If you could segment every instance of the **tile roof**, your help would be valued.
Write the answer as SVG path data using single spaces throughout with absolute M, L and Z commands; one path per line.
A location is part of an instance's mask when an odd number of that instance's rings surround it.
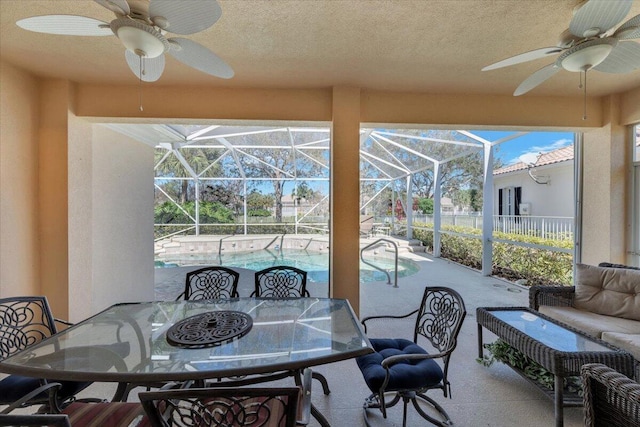
M 574 156 L 574 149 L 573 144 L 565 147 L 548 152 L 540 154 L 534 166 L 542 166 L 573 160 Z M 498 175 L 521 170 L 527 170 L 527 165 L 522 162 L 517 162 L 517 163 L 494 170 L 493 174 Z

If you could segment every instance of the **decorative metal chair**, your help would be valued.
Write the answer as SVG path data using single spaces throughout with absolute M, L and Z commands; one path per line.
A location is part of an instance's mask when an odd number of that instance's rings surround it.
M 290 298 L 311 297 L 306 288 L 307 272 L 298 268 L 287 266 L 274 266 L 259 271 L 255 273 L 255 289 L 251 296 L 267 298 Z M 331 394 L 326 378 L 318 372 L 314 372 L 313 377 L 321 383 L 325 395 Z
M 136 402 L 103 402 L 97 403 L 73 402 L 63 410 L 62 414 L 67 416 L 72 427 L 120 427 L 124 426 L 133 427 L 149 427 L 150 423 L 141 404 Z
M 365 400 L 364 409 L 365 423 L 370 426 L 367 409 L 374 408 L 381 410 L 383 418 L 387 418 L 387 408 L 392 407 L 402 400 L 404 405 L 403 426 L 406 426 L 408 402 L 411 402 L 419 414 L 428 421 L 439 426 L 453 425 L 450 418 L 443 408 L 425 393 L 432 389 L 441 389 L 446 397 L 451 395 L 450 384 L 447 376 L 450 358 L 457 344 L 457 337 L 466 314 L 466 310 L 463 299 L 456 291 L 443 287 L 426 287 L 420 307 L 416 310 L 405 315 L 395 316 L 372 316 L 361 320 L 367 333 L 367 322 L 377 319 L 383 319 L 387 322 L 397 319 L 407 319 L 416 314 L 412 341 L 407 339 L 375 338 L 370 339 L 375 352 L 357 358 L 357 363 L 372 394 Z M 416 399 L 426 402 L 438 413 L 442 420 L 438 420 L 425 412 Z M 422 342 L 429 343 L 433 350 L 431 353 L 417 343 L 420 336 Z M 393 393 L 393 398 L 389 401 L 385 400 L 386 393 Z
M 216 266 L 202 268 L 188 273 L 187 272 L 184 292 L 179 295 L 177 299 L 183 298 L 186 300 L 198 300 L 223 299 L 239 297 L 237 290 L 239 277 L 239 273 L 226 267 Z
M 0 358 L 3 359 L 41 341 L 57 332 L 55 321 L 46 298 L 42 296 L 26 296 L 0 299 Z M 76 394 L 91 384 L 90 382 L 63 381 L 50 381 L 59 383 L 59 387 L 46 387 L 47 381 L 41 379 L 16 375 L 10 375 L 0 381 L 0 405 L 8 405 L 13 408 L 18 401 L 20 406 L 26 406 L 40 404 L 48 404 L 53 412 L 60 412 L 61 407 L 73 400 Z
M 282 298 L 309 297 L 310 295 L 306 288 L 307 272 L 298 268 L 286 266 L 275 266 L 255 272 L 255 289 L 251 296 L 270 298 Z
M 581 374 L 584 392 L 583 397 L 586 427 L 640 427 L 640 385 L 626 376 L 603 364 L 584 364 L 581 369 Z
M 139 398 L 152 426 L 159 427 L 233 426 L 238 427 L 250 426 L 255 427 L 266 426 L 291 427 L 308 424 L 311 410 L 311 370 L 306 368 L 301 387 L 276 388 L 197 388 L 152 392 L 140 392 Z
M 0 414 L 0 426 L 44 426 L 67 427 L 72 427 L 67 416 L 62 414 L 45 414 L 23 415 L 10 415 Z

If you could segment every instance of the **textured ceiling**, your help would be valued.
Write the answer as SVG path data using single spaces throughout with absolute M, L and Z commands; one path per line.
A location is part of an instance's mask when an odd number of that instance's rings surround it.
M 208 30 L 187 37 L 205 45 L 225 60 L 235 70 L 235 77 L 229 80 L 219 79 L 196 71 L 168 56 L 164 73 L 160 80 L 150 84 L 227 87 L 278 88 L 325 88 L 342 85 L 381 90 L 438 93 L 470 93 L 510 95 L 525 77 L 552 61 L 543 59 L 498 70 L 481 72 L 483 66 L 522 52 L 555 45 L 561 32 L 567 28 L 578 0 L 433 0 L 411 1 L 339 0 L 221 0 L 222 18 Z M 31 16 L 49 14 L 75 14 L 110 21 L 114 14 L 91 0 L 0 0 L 0 56 L 6 61 L 40 76 L 63 78 L 78 82 L 136 84 L 137 80 L 126 65 L 123 46 L 116 37 L 83 37 L 48 35 L 25 31 L 15 25 L 16 20 Z M 593 72 L 589 74 L 589 94 L 597 96 L 626 91 L 640 86 L 640 69 L 630 74 L 618 75 Z M 579 74 L 562 71 L 525 96 L 552 95 L 579 96 Z M 640 1 L 636 0 L 627 18 L 640 14 Z

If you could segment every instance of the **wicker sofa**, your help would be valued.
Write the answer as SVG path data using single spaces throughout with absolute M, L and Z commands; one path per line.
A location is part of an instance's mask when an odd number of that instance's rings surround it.
M 581 370 L 584 394 L 585 422 L 585 427 L 597 427 L 601 426 L 614 427 L 640 427 L 640 384 L 602 364 L 584 364 Z
M 529 307 L 546 315 L 631 353 L 636 360 L 636 379 L 640 378 L 640 269 L 616 264 L 602 263 L 598 267 L 578 263 L 576 270 L 575 286 L 532 286 L 529 292 Z

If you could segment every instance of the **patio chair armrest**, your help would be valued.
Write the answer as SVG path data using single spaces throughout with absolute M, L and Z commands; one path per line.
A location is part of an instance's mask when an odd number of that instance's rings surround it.
M 442 353 L 428 354 L 401 354 L 388 357 L 382 360 L 381 365 L 386 369 L 388 369 L 395 364 L 399 362 L 410 360 L 418 360 L 437 359 L 445 357 L 449 352 L 440 352 Z
M 585 417 L 585 426 L 592 427 L 608 420 L 618 420 L 622 423 L 632 420 L 638 421 L 637 417 L 640 410 L 640 385 L 626 376 L 603 364 L 584 364 L 581 369 L 581 376 L 584 393 L 583 397 Z
M 48 392 L 51 397 L 52 393 L 54 398 L 57 393 L 57 391 L 63 386 L 59 383 L 53 382 L 44 384 L 28 393 L 16 401 L 12 403 L 0 412 L 0 414 L 8 414 L 15 409 L 22 407 L 22 405 L 44 392 Z M 51 401 L 55 401 L 55 399 L 50 399 Z
M 363 325 L 365 333 L 367 332 L 367 327 L 366 322 L 373 320 L 384 319 L 404 319 L 416 314 L 418 311 L 418 309 L 415 310 L 409 313 L 402 315 L 386 315 L 368 316 L 361 320 L 361 324 Z
M 300 400 L 299 405 L 299 414 L 297 422 L 296 420 L 296 425 L 301 425 L 305 426 L 309 424 L 311 415 L 311 403 L 312 381 L 312 371 L 310 368 L 306 368 L 303 372 L 302 379 L 302 387 Z
M 529 306 L 531 309 L 538 310 L 541 305 L 550 306 L 566 306 L 570 307 L 573 306 L 575 291 L 575 286 L 541 286 L 537 285 L 531 287 L 529 290 Z

